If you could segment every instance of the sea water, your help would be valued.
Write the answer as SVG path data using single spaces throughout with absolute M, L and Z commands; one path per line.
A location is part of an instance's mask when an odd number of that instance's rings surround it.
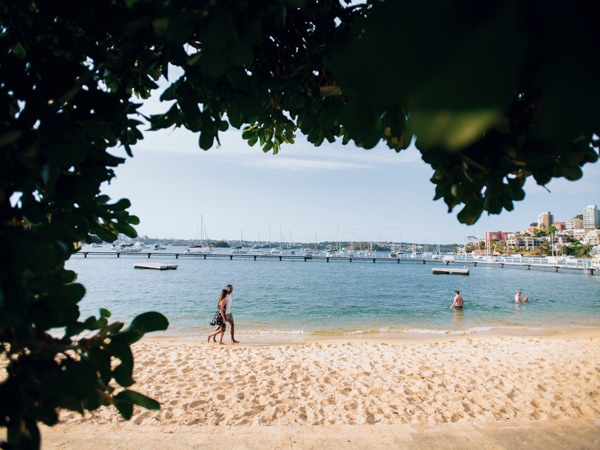
M 149 261 L 146 255 L 80 255 L 75 255 L 66 265 L 78 274 L 78 281 L 86 287 L 86 294 L 80 305 L 82 318 L 98 314 L 100 307 L 111 311 L 112 319 L 128 323 L 138 314 L 148 311 L 159 311 L 169 319 L 169 329 L 158 335 L 193 339 L 202 338 L 213 329 L 208 323 L 214 314 L 219 293 L 228 283 L 234 285 L 233 310 L 236 326 L 236 338 L 247 341 L 255 338 L 279 340 L 283 337 L 302 340 L 305 336 L 394 335 L 428 335 L 496 332 L 513 333 L 600 327 L 600 277 L 582 271 L 516 268 L 485 264 L 469 265 L 470 276 L 432 274 L 433 264 L 416 261 L 395 261 L 360 259 L 327 260 L 323 258 L 289 260 L 274 258 L 216 258 L 163 256 L 154 251 Z M 134 263 L 157 262 L 177 265 L 177 270 L 142 270 L 134 268 Z M 457 311 L 450 309 L 456 288 L 465 299 L 465 310 Z M 514 296 L 518 289 L 531 299 L 529 303 L 515 305 Z M 184 254 L 185 248 L 167 250 Z

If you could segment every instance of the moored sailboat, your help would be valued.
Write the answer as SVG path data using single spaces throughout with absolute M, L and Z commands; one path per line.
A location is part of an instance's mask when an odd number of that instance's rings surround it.
M 212 248 L 210 245 L 206 231 L 204 228 L 203 216 L 201 216 L 201 230 L 200 237 L 201 241 L 198 245 L 193 245 L 187 248 L 187 253 L 197 253 L 204 254 L 212 252 Z

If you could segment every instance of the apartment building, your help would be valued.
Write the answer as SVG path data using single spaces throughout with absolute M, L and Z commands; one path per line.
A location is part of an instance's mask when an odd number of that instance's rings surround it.
M 583 228 L 588 229 L 592 229 L 596 228 L 596 226 L 600 225 L 600 212 L 596 205 L 589 205 L 584 209 L 583 214 Z
M 549 228 L 554 222 L 554 218 L 550 211 L 548 211 L 541 213 L 538 217 L 538 229 L 545 231 L 549 229 Z

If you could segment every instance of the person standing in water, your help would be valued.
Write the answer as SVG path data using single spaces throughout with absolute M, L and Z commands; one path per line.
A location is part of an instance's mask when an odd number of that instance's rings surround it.
M 460 294 L 459 290 L 455 290 L 455 296 L 453 302 L 453 303 L 450 307 L 451 309 L 455 309 L 459 310 L 463 309 L 464 305 L 464 300 L 462 296 Z
M 521 297 L 521 291 L 519 290 L 515 296 L 515 303 L 520 303 L 520 302 L 524 303 L 529 301 L 529 297 Z

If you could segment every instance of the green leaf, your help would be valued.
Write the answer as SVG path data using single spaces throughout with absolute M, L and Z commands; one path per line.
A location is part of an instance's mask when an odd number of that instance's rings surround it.
M 200 134 L 199 145 L 201 149 L 205 150 L 209 150 L 213 146 L 215 135 L 215 131 L 212 125 L 206 125 L 202 130 Z
M 101 349 L 96 347 L 92 347 L 89 351 L 88 355 L 90 360 L 94 364 L 98 371 L 104 383 L 107 385 L 110 381 L 112 375 L 111 372 L 111 359 L 109 354 L 105 351 Z
M 417 148 L 441 147 L 450 150 L 459 150 L 471 144 L 482 136 L 502 115 L 502 111 L 490 109 L 484 110 L 458 111 L 443 110 L 431 111 L 417 111 L 413 112 L 407 124 L 412 133 L 418 136 Z
M 134 391 L 129 390 L 125 390 L 114 396 L 114 403 L 117 408 L 123 417 L 127 420 L 131 418 L 133 410 L 133 405 L 138 405 L 150 410 L 160 410 L 160 404 L 156 401 L 144 395 Z
M 131 203 L 129 199 L 124 198 L 119 200 L 115 203 L 111 205 L 109 205 L 113 211 L 123 211 L 127 209 L 131 206 Z
M 130 420 L 132 416 L 133 412 L 133 404 L 127 399 L 120 399 L 118 394 L 114 400 L 114 405 L 125 420 Z
M 167 330 L 169 323 L 165 316 L 157 312 L 146 312 L 135 317 L 129 326 L 128 330 L 139 332 L 143 334 L 149 332 Z
M 118 384 L 124 387 L 128 387 L 135 383 L 133 376 L 134 359 L 129 346 L 130 345 L 118 343 L 111 343 L 106 349 L 111 355 L 117 357 L 121 362 L 116 366 L 112 372 L 113 377 Z
M 95 235 L 103 241 L 106 242 L 113 242 L 119 237 L 113 233 L 105 228 L 101 226 L 94 228 Z
M 204 52 L 200 69 L 203 75 L 214 78 L 217 78 L 223 75 L 227 70 L 229 66 L 229 62 L 228 55 L 221 50 L 209 49 Z
M 251 46 L 243 42 L 234 41 L 232 47 L 232 51 L 231 56 L 234 63 L 240 66 L 246 65 L 251 62 L 254 56 Z
M 457 216 L 459 221 L 467 225 L 472 225 L 477 222 L 482 212 L 482 208 L 480 207 L 469 205 L 465 205 L 463 209 L 459 212 Z

